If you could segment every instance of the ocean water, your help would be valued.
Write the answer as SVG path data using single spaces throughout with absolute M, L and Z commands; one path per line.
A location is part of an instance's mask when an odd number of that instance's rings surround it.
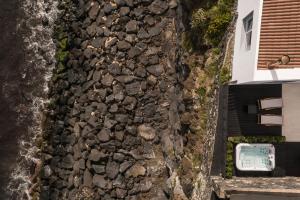
M 35 144 L 35 140 L 42 134 L 41 125 L 43 118 L 44 105 L 47 101 L 48 82 L 51 77 L 51 73 L 55 64 L 54 56 L 55 54 L 55 46 L 52 40 L 53 26 L 58 13 L 57 8 L 57 2 L 54 0 L 0 0 L 0 97 L 0 200 L 13 199 L 30 199 L 29 191 L 34 187 L 34 183 L 31 178 L 36 163 L 39 162 L 39 154 L 40 150 Z

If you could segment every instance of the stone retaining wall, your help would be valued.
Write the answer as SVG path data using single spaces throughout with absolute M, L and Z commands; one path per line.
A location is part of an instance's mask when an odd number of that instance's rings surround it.
M 183 191 L 176 171 L 183 155 L 184 138 L 181 133 L 180 113 L 186 112 L 183 101 L 182 86 L 179 80 L 183 80 L 187 73 L 183 67 L 178 65 L 178 25 L 177 12 L 178 6 L 176 1 L 148 0 L 108 0 L 104 1 L 81 0 L 77 2 L 65 1 L 59 6 L 63 9 L 61 20 L 63 32 L 58 34 L 58 48 L 64 48 L 61 43 L 64 39 L 68 39 L 68 58 L 58 65 L 51 87 L 50 95 L 53 100 L 53 108 L 48 111 L 48 123 L 45 138 L 48 142 L 44 144 L 43 153 L 44 166 L 42 173 L 41 199 L 142 199 L 162 200 L 167 199 L 188 199 Z

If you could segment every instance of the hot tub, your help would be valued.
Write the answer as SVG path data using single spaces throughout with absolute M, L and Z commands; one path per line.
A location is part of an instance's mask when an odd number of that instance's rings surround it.
M 273 145 L 271 144 L 253 144 L 241 143 L 236 146 L 236 166 L 238 170 L 243 171 L 272 171 L 275 167 L 275 149 Z

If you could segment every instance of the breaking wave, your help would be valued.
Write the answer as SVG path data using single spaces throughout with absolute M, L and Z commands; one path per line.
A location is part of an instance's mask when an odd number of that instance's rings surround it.
M 19 34 L 22 34 L 25 54 L 25 64 L 22 70 L 22 82 L 26 86 L 26 90 L 22 91 L 24 97 L 27 101 L 16 106 L 14 109 L 19 114 L 18 121 L 21 125 L 26 120 L 28 133 L 20 138 L 19 143 L 19 153 L 17 166 L 12 172 L 7 189 L 11 196 L 11 199 L 31 199 L 37 185 L 37 179 L 35 171 L 37 167 L 41 165 L 40 156 L 41 150 L 38 145 L 38 140 L 42 138 L 42 123 L 44 119 L 43 111 L 46 102 L 47 104 L 48 83 L 52 75 L 53 68 L 55 67 L 55 45 L 52 38 L 55 22 L 59 13 L 57 7 L 58 3 L 57 0 L 23 0 L 21 8 L 23 17 L 19 21 L 17 29 Z M 9 81 L 6 85 L 6 96 L 9 96 Z

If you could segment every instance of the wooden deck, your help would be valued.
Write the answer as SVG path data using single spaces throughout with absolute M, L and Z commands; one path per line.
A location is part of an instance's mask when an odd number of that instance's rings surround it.
M 247 105 L 257 105 L 257 100 L 265 98 L 280 97 L 282 96 L 282 84 L 262 84 L 256 85 L 252 85 L 232 85 L 229 87 L 228 104 L 228 114 L 227 118 L 228 130 L 228 136 L 242 136 L 240 135 L 249 136 L 264 136 L 273 135 L 271 136 L 281 135 L 281 126 L 269 126 L 259 125 L 257 122 L 257 114 L 248 114 L 246 110 Z M 281 115 L 281 110 L 279 109 L 277 110 L 267 111 L 271 114 L 277 114 Z

